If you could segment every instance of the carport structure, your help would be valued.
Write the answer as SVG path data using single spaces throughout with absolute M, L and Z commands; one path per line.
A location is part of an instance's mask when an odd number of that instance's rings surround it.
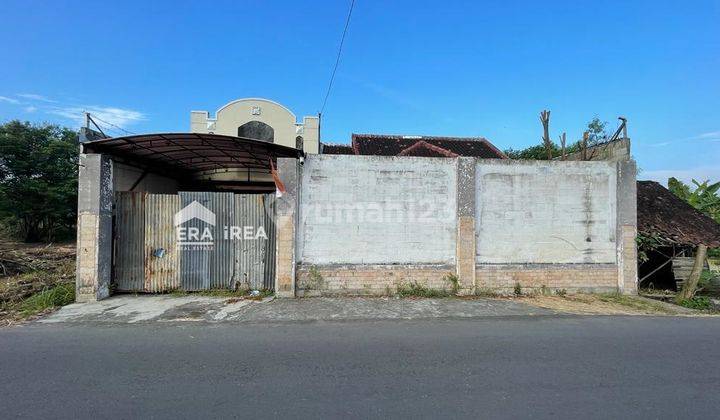
M 175 289 L 196 290 L 215 288 L 236 288 L 241 284 L 252 285 L 247 273 L 258 270 L 252 259 L 266 254 L 265 265 L 274 264 L 274 233 L 270 231 L 269 240 L 261 246 L 256 244 L 233 244 L 223 239 L 223 230 L 235 225 L 261 224 L 267 236 L 272 224 L 272 207 L 268 207 L 267 200 L 275 190 L 270 168 L 281 158 L 299 159 L 303 157 L 303 151 L 272 143 L 252 139 L 202 133 L 154 133 L 93 140 L 81 143 L 79 178 L 78 216 L 77 297 L 78 301 L 102 299 L 110 295 L 110 290 L 152 292 L 161 292 Z M 173 214 L 196 200 L 217 214 L 217 225 L 205 226 L 203 220 L 189 220 L 187 229 L 210 227 L 215 230 L 215 242 L 213 251 L 183 250 L 176 247 L 176 228 L 173 224 Z M 266 271 L 264 280 L 255 281 L 254 286 L 273 285 Z
M 270 175 L 270 161 L 274 161 L 279 157 L 299 158 L 304 155 L 301 150 L 253 139 L 201 133 L 155 133 L 103 139 L 82 143 L 83 153 L 108 155 L 114 162 L 141 170 L 141 176 L 134 180 L 129 190 L 135 190 L 148 174 L 154 174 L 175 180 L 182 189 L 201 190 L 249 190 L 261 192 L 274 192 L 275 188 Z

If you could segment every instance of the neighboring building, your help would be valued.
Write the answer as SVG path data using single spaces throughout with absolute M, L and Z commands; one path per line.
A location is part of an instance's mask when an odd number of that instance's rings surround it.
M 481 137 L 450 137 L 428 136 L 397 135 L 361 134 L 352 134 L 352 140 L 351 145 L 323 144 L 321 148 L 321 154 L 361 155 L 396 156 L 448 157 L 452 158 L 460 156 L 497 159 L 507 159 L 506 155 L 486 139 Z
M 298 123 L 295 115 L 289 109 L 278 103 L 263 98 L 246 98 L 233 101 L 219 108 L 213 119 L 207 111 L 191 111 L 191 132 L 198 133 L 218 134 L 241 137 L 265 141 L 299 149 L 309 153 L 318 153 L 319 143 L 319 117 L 309 116 L 304 117 L 302 123 Z
M 655 243 L 655 248 L 646 252 L 647 260 L 639 262 L 640 286 L 647 287 L 652 283 L 655 289 L 674 289 L 677 283 L 685 280 L 695 259 L 691 257 L 697 245 L 702 244 L 712 248 L 720 247 L 720 225 L 711 218 L 694 208 L 657 182 L 651 181 L 637 181 L 637 223 L 639 236 Z

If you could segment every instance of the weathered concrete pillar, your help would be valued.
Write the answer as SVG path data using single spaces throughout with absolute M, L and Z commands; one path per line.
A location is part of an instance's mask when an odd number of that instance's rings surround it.
M 457 234 L 456 257 L 456 273 L 460 282 L 461 294 L 474 294 L 476 285 L 475 262 L 476 247 L 475 218 L 476 192 L 475 185 L 476 159 L 469 157 L 459 157 L 457 161 Z
M 100 300 L 108 297 L 110 293 L 109 288 L 111 279 L 112 241 L 113 167 L 112 161 L 108 156 L 97 154 L 81 154 L 79 164 L 77 243 L 76 279 L 76 298 L 77 302 Z
M 277 297 L 295 297 L 296 251 L 296 226 L 298 221 L 300 172 L 299 160 L 292 158 L 278 158 L 278 174 L 286 189 L 286 193 L 277 201 L 276 210 L 276 239 L 277 247 L 275 292 Z
M 637 247 L 636 243 L 637 227 L 637 197 L 636 174 L 636 162 L 631 160 L 617 162 L 617 222 L 616 237 L 618 272 L 618 292 L 625 294 L 637 294 Z

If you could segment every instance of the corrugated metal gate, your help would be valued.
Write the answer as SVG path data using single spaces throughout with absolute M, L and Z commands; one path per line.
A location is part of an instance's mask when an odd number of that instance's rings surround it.
M 189 291 L 201 290 L 246 288 L 253 289 L 273 289 L 275 269 L 275 227 L 273 222 L 274 206 L 271 194 L 244 194 L 201 192 L 181 192 L 177 195 L 151 194 L 140 192 L 117 192 L 115 196 L 113 281 L 118 291 L 164 292 L 179 289 Z M 198 218 L 191 218 L 180 225 L 187 232 L 194 228 L 201 236 L 207 227 L 212 235 L 212 246 L 188 245 L 192 240 L 179 241 L 174 219 L 176 214 L 195 201 L 215 214 L 214 226 Z

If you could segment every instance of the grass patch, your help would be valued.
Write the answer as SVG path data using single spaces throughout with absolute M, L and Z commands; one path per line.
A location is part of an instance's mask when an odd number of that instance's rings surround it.
M 493 289 L 489 288 L 477 288 L 474 293 L 474 296 L 478 297 L 482 297 L 495 298 L 502 297 L 502 294 L 499 293 Z
M 416 281 L 408 283 L 397 285 L 397 296 L 402 297 L 415 297 L 432 298 L 449 297 L 453 295 L 446 290 L 430 289 L 420 284 Z
M 25 317 L 35 315 L 49 309 L 63 306 L 75 302 L 75 285 L 71 283 L 61 283 L 53 287 L 35 294 L 21 302 L 19 306 L 20 313 Z
M 679 305 L 687 308 L 701 310 L 709 310 L 712 306 L 709 298 L 707 297 L 698 296 L 688 299 L 683 299 L 678 302 Z

